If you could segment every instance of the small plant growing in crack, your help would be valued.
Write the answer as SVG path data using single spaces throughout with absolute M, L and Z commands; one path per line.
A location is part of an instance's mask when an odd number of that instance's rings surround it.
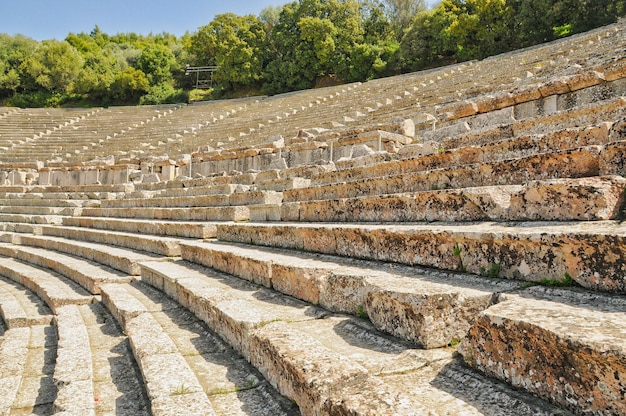
M 499 277 L 502 267 L 499 263 L 492 263 L 489 269 L 486 269 L 483 267 L 480 268 L 480 274 L 485 277 L 494 278 L 495 278 Z
M 359 305 L 358 308 L 357 313 L 358 318 L 369 319 L 369 317 L 363 306 L 364 305 Z
M 450 342 L 448 343 L 448 347 L 453 347 L 459 345 L 461 341 L 461 339 L 456 338 L 452 338 Z
M 545 278 L 541 279 L 540 283 L 542 286 L 553 287 L 574 287 L 580 285 L 575 281 L 574 281 L 568 273 L 565 273 L 562 279 L 549 279 Z
M 181 395 L 188 394 L 192 392 L 190 387 L 185 385 L 183 382 L 182 384 L 175 389 L 171 392 L 171 395 Z

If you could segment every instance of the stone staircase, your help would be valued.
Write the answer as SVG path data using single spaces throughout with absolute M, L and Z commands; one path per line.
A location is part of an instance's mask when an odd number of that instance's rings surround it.
M 195 153 L 196 170 L 213 173 L 158 182 L 71 186 L 0 186 L 0 414 L 119 415 L 617 415 L 626 414 L 626 226 L 623 222 L 626 199 L 626 74 L 622 23 L 548 45 L 478 62 L 366 83 L 266 98 L 208 104 L 198 113 L 210 123 L 191 117 L 188 105 L 101 143 L 132 153 L 132 132 L 143 129 L 151 146 L 159 146 L 147 133 L 162 129 L 171 148 L 189 138 L 197 148 L 213 130 L 235 138 L 229 151 Z M 260 132 L 286 131 L 298 125 L 298 136 L 276 141 Z M 514 63 L 520 66 L 512 73 L 501 69 Z M 89 118 L 89 123 L 108 112 L 103 109 Z M 191 128 L 181 132 L 176 116 Z M 6 111 L 1 121 L 19 114 Z M 275 163 L 258 162 L 265 155 Z

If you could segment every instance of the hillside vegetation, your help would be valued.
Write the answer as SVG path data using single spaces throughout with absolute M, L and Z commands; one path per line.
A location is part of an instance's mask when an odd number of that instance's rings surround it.
M 144 36 L 133 33 L 105 34 L 97 26 L 89 33 L 71 33 L 63 40 L 47 40 L 39 42 L 25 36 L 0 34 L 0 102 L 19 107 L 64 106 L 105 106 L 119 104 L 153 104 L 189 101 L 196 78 L 185 74 L 185 66 L 217 65 L 220 69 L 214 74 L 212 98 L 288 92 L 333 83 L 361 81 L 490 56 L 552 40 L 613 22 L 626 13 L 626 0 L 444 0 L 428 11 L 423 0 L 297 0 L 278 8 L 268 7 L 258 15 L 219 14 L 210 23 L 180 37 L 165 33 Z

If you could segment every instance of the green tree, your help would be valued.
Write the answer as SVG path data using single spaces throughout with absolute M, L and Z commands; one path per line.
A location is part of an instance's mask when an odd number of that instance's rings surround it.
M 172 71 L 176 66 L 176 60 L 174 55 L 170 48 L 164 45 L 157 43 L 153 43 L 145 47 L 142 51 L 137 62 L 137 69 L 141 70 L 147 77 L 151 85 L 158 85 L 170 81 L 172 77 Z
M 37 85 L 44 89 L 54 93 L 68 93 L 72 91 L 73 84 L 82 68 L 83 60 L 80 53 L 66 41 L 48 40 L 41 43 L 34 52 L 22 65 L 24 69 L 32 78 Z
M 328 76 L 336 76 L 341 79 L 348 79 L 350 75 L 350 56 L 355 46 L 363 43 L 363 30 L 359 3 L 354 0 L 299 0 L 284 6 L 273 32 L 273 41 L 276 46 L 275 55 L 269 57 L 265 72 L 266 80 L 264 86 L 267 92 L 274 93 L 313 87 L 318 79 Z
M 208 25 L 201 27 L 198 32 L 191 36 L 189 51 L 195 58 L 195 64 L 200 65 L 215 65 L 219 67 L 214 77 L 215 81 L 219 83 L 222 89 L 228 90 L 240 86 L 255 84 L 260 81 L 263 73 L 263 49 L 265 45 L 266 33 L 262 22 L 254 15 L 240 16 L 229 13 L 219 15 Z
M 0 34 L 0 97 L 10 97 L 17 91 L 23 87 L 22 82 L 24 75 L 22 65 L 28 57 L 33 55 L 38 44 L 34 39 L 19 35 L 13 37 L 5 34 Z
M 398 38 L 402 37 L 406 29 L 410 26 L 412 21 L 417 14 L 426 10 L 427 8 L 424 0 L 382 0 L 386 8 L 388 17 Z
M 458 47 L 456 42 L 452 37 L 449 30 L 451 24 L 457 17 L 448 8 L 440 6 L 435 9 L 420 13 L 415 17 L 412 23 L 403 36 L 399 52 L 398 65 L 402 71 L 413 71 L 442 65 L 455 61 Z
M 510 50 L 515 38 L 510 29 L 513 24 L 513 9 L 507 5 L 506 0 L 444 0 L 440 7 L 448 8 L 456 14 L 456 18 L 449 26 L 450 35 L 456 40 L 458 47 L 457 57 L 462 60 L 479 59 Z
M 140 70 L 130 67 L 128 67 L 119 73 L 110 88 L 112 99 L 118 102 L 125 103 L 137 103 L 141 97 L 150 90 L 150 84 L 146 75 Z

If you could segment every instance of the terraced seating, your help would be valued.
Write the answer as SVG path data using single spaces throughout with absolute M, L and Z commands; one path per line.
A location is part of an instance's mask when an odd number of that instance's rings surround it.
M 0 279 L 0 310 L 6 323 L 0 333 L 0 349 L 14 345 L 23 357 L 26 333 L 15 326 L 53 329 L 54 359 L 41 379 L 58 381 L 41 401 L 43 408 L 86 414 L 355 414 L 619 415 L 626 412 L 625 242 L 626 171 L 624 22 L 543 46 L 486 60 L 392 78 L 285 95 L 169 108 L 136 109 L 128 128 L 107 108 L 73 123 L 76 132 L 67 157 L 78 163 L 115 154 L 143 175 L 143 183 L 84 186 L 27 185 L 0 187 L 0 274 L 31 289 L 51 310 L 35 314 L 10 284 L 5 291 Z M 125 130 L 83 150 L 78 136 L 108 114 L 117 120 L 103 126 Z M 55 147 L 69 125 L 35 140 Z M 22 370 L 12 367 L 6 381 L 16 395 L 24 391 L 14 383 Z M 126 368 L 132 368 L 129 385 L 117 375 Z M 148 111 L 164 113 L 136 123 Z M 170 170 L 151 175 L 159 162 Z M 16 407 L 11 398 L 0 406 Z M 63 167 L 50 162 L 44 170 Z
M 54 400 L 57 390 L 52 377 L 56 353 L 57 335 L 52 326 L 53 317 L 48 307 L 30 291 L 19 284 L 0 278 L 0 341 L 0 360 L 2 367 L 0 374 L 0 384 L 3 393 L 0 397 L 0 413 L 7 414 L 31 413 L 36 414 L 51 414 Z

